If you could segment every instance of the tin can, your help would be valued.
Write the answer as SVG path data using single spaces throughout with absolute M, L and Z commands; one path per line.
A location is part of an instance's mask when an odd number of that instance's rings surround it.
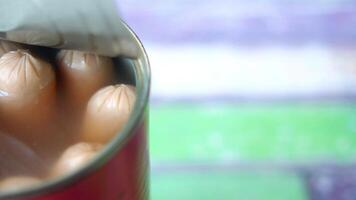
M 148 179 L 149 161 L 147 143 L 148 102 L 150 87 L 150 71 L 148 59 L 142 44 L 132 30 L 126 24 L 125 27 L 132 36 L 133 42 L 138 48 L 138 57 L 133 59 L 125 58 L 115 58 L 115 64 L 120 66 L 124 65 L 134 77 L 134 83 L 136 87 L 137 98 L 134 109 L 129 120 L 124 128 L 99 154 L 96 158 L 92 160 L 89 164 L 79 171 L 53 180 L 49 180 L 38 186 L 24 190 L 14 192 L 0 193 L 0 199 L 52 200 L 77 200 L 81 199 L 90 200 L 141 200 L 149 198 Z

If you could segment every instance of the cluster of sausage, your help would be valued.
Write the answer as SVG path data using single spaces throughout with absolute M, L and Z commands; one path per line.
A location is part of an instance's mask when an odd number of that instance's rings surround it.
M 74 50 L 59 50 L 53 58 L 47 58 L 32 50 L 31 47 L 6 41 L 0 41 L 0 176 L 0 190 L 16 190 L 28 186 L 40 183 L 44 181 L 79 169 L 91 160 L 116 134 L 120 132 L 126 123 L 134 107 L 136 99 L 136 92 L 134 86 L 118 83 L 114 77 L 114 64 L 111 58 Z

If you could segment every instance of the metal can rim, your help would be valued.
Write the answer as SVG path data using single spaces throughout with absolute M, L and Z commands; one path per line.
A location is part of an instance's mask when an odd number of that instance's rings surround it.
M 123 24 L 132 37 L 139 50 L 138 57 L 133 60 L 135 66 L 136 88 L 137 101 L 135 103 L 134 109 L 127 124 L 121 132 L 115 136 L 115 138 L 108 144 L 105 147 L 96 157 L 80 170 L 58 178 L 53 179 L 32 187 L 26 188 L 21 190 L 0 192 L 0 199 L 17 198 L 21 198 L 47 194 L 74 183 L 98 169 L 106 163 L 120 150 L 133 134 L 137 124 L 142 120 L 149 98 L 151 79 L 151 74 L 150 65 L 146 51 L 138 37 L 128 25 L 123 22 Z

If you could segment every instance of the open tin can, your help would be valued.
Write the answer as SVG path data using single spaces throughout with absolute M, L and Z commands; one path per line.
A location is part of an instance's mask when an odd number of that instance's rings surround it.
M 86 47 L 78 48 L 81 50 L 87 50 L 96 52 L 113 57 L 115 65 L 121 68 L 114 73 L 123 73 L 130 77 L 126 82 L 135 85 L 136 89 L 136 100 L 135 105 L 129 120 L 123 130 L 112 139 L 96 157 L 80 170 L 45 182 L 30 188 L 26 188 L 22 190 L 0 192 L 0 199 L 58 200 L 61 199 L 72 200 L 82 199 L 91 200 L 140 200 L 149 198 L 148 181 L 149 161 L 147 143 L 147 133 L 148 105 L 150 86 L 150 71 L 148 59 L 145 51 L 140 41 L 131 29 L 124 23 L 120 21 L 120 30 L 124 32 L 123 36 L 128 40 L 122 40 L 121 36 L 111 32 L 108 37 L 105 35 L 100 35 L 100 31 L 94 31 L 94 34 L 87 34 L 90 36 L 88 41 L 93 41 L 93 37 L 103 41 L 109 43 L 111 39 L 115 41 L 111 43 L 119 42 L 118 47 L 129 45 L 131 50 L 126 51 L 122 48 L 118 48 L 114 45 L 108 47 L 109 51 L 105 52 L 101 51 L 105 46 L 100 43 L 99 46 L 90 44 Z M 51 34 L 44 29 L 34 25 L 29 27 L 21 26 L 5 26 L 0 24 L 0 36 L 5 39 L 24 43 L 50 47 L 75 49 L 80 42 L 85 43 L 85 41 L 80 41 L 76 44 L 66 41 L 66 37 L 76 41 L 75 34 L 71 37 L 72 32 L 67 31 L 60 35 L 60 43 L 52 44 L 51 42 L 56 40 L 46 40 L 52 37 Z M 14 38 L 8 37 L 11 33 L 20 31 L 25 34 L 28 29 L 32 34 L 37 32 L 46 36 L 45 40 L 28 40 L 22 37 Z M 62 6 L 71 1 L 62 1 L 56 3 Z M 59 30 L 63 30 L 57 22 L 57 32 L 53 35 L 56 36 Z M 107 0 L 99 5 L 109 5 Z M 20 1 L 8 1 L 9 5 Z M 96 1 L 81 1 L 88 4 Z M 55 9 L 56 5 L 52 5 L 51 9 Z M 81 16 L 91 13 L 81 13 Z M 7 9 L 5 5 L 1 10 Z M 52 16 L 53 12 L 49 11 L 48 12 Z M 47 1 L 42 1 L 44 5 Z M 90 7 L 95 7 L 95 3 Z M 23 20 L 22 24 L 27 24 Z M 51 17 L 51 20 L 57 21 Z

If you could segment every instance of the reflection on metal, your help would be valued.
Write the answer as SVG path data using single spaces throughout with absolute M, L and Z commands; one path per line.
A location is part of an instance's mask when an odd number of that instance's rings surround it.
M 100 1 L 90 0 L 80 0 L 76 1 L 66 0 L 58 1 L 34 0 L 24 3 L 20 0 L 2 0 L 0 10 L 0 37 L 5 39 L 23 43 L 51 47 L 69 49 L 73 49 L 93 52 L 108 56 L 114 57 L 120 55 L 128 57 L 137 57 L 139 47 L 135 45 L 134 37 L 125 27 L 124 23 L 119 16 L 116 8 L 115 1 L 107 0 Z

